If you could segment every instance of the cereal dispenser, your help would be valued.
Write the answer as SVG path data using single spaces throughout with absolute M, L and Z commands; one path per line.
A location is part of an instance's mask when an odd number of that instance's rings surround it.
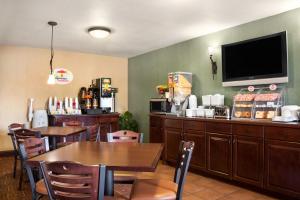
M 188 99 L 191 94 L 192 84 L 192 73 L 186 72 L 172 72 L 168 74 L 168 78 L 169 96 L 169 103 L 170 101 L 172 105 L 171 112 L 172 114 L 176 114 L 178 116 L 183 116 L 185 115 L 185 111 L 188 105 Z

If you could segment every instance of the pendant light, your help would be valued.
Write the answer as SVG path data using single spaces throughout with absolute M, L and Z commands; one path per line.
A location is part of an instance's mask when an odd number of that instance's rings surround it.
M 51 50 L 50 65 L 50 72 L 47 83 L 50 85 L 56 84 L 55 83 L 55 77 L 53 73 L 53 68 L 52 63 L 54 55 L 53 44 L 53 27 L 57 25 L 57 22 L 51 21 L 49 21 L 48 24 L 49 25 L 51 26 L 51 31 L 52 29 L 51 36 Z

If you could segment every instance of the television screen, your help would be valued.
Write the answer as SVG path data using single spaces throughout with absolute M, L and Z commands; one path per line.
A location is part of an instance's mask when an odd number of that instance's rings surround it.
M 223 82 L 223 86 L 247 85 L 275 83 L 282 82 L 287 82 L 287 59 L 286 36 L 286 32 L 282 32 L 262 37 L 244 41 L 226 45 L 222 45 L 222 60 Z

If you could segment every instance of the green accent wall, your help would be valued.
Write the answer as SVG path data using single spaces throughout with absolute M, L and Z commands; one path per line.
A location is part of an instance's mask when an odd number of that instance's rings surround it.
M 225 103 L 232 106 L 232 96 L 242 87 L 222 87 L 221 45 L 258 37 L 287 30 L 288 39 L 289 83 L 285 85 L 288 87 L 287 96 L 287 104 L 300 104 L 300 23 L 300 9 L 296 9 L 288 12 L 251 22 L 210 34 L 179 43 L 143 54 L 129 59 L 128 75 L 129 99 L 129 111 L 133 113 L 139 124 L 141 132 L 145 133 L 146 142 L 148 141 L 149 123 L 149 99 L 152 97 L 158 97 L 155 88 L 158 84 L 167 84 L 167 76 L 168 72 L 184 71 L 193 73 L 193 94 L 197 95 L 198 99 L 198 104 L 201 104 L 201 95 L 220 93 L 225 95 Z M 208 46 L 218 46 L 213 58 L 217 60 L 218 70 L 215 80 L 212 79 L 211 70 L 211 66 L 208 54 Z

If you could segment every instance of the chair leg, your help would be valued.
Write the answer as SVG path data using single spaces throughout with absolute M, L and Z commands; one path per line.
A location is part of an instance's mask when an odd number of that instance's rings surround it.
M 17 157 L 16 153 L 14 157 L 14 161 L 13 174 L 13 178 L 17 177 L 16 176 L 16 172 L 17 162 Z
M 21 190 L 22 188 L 23 174 L 23 169 L 24 171 L 23 167 L 23 163 L 21 160 L 20 164 L 21 163 L 20 173 L 19 182 L 19 188 L 17 189 Z

